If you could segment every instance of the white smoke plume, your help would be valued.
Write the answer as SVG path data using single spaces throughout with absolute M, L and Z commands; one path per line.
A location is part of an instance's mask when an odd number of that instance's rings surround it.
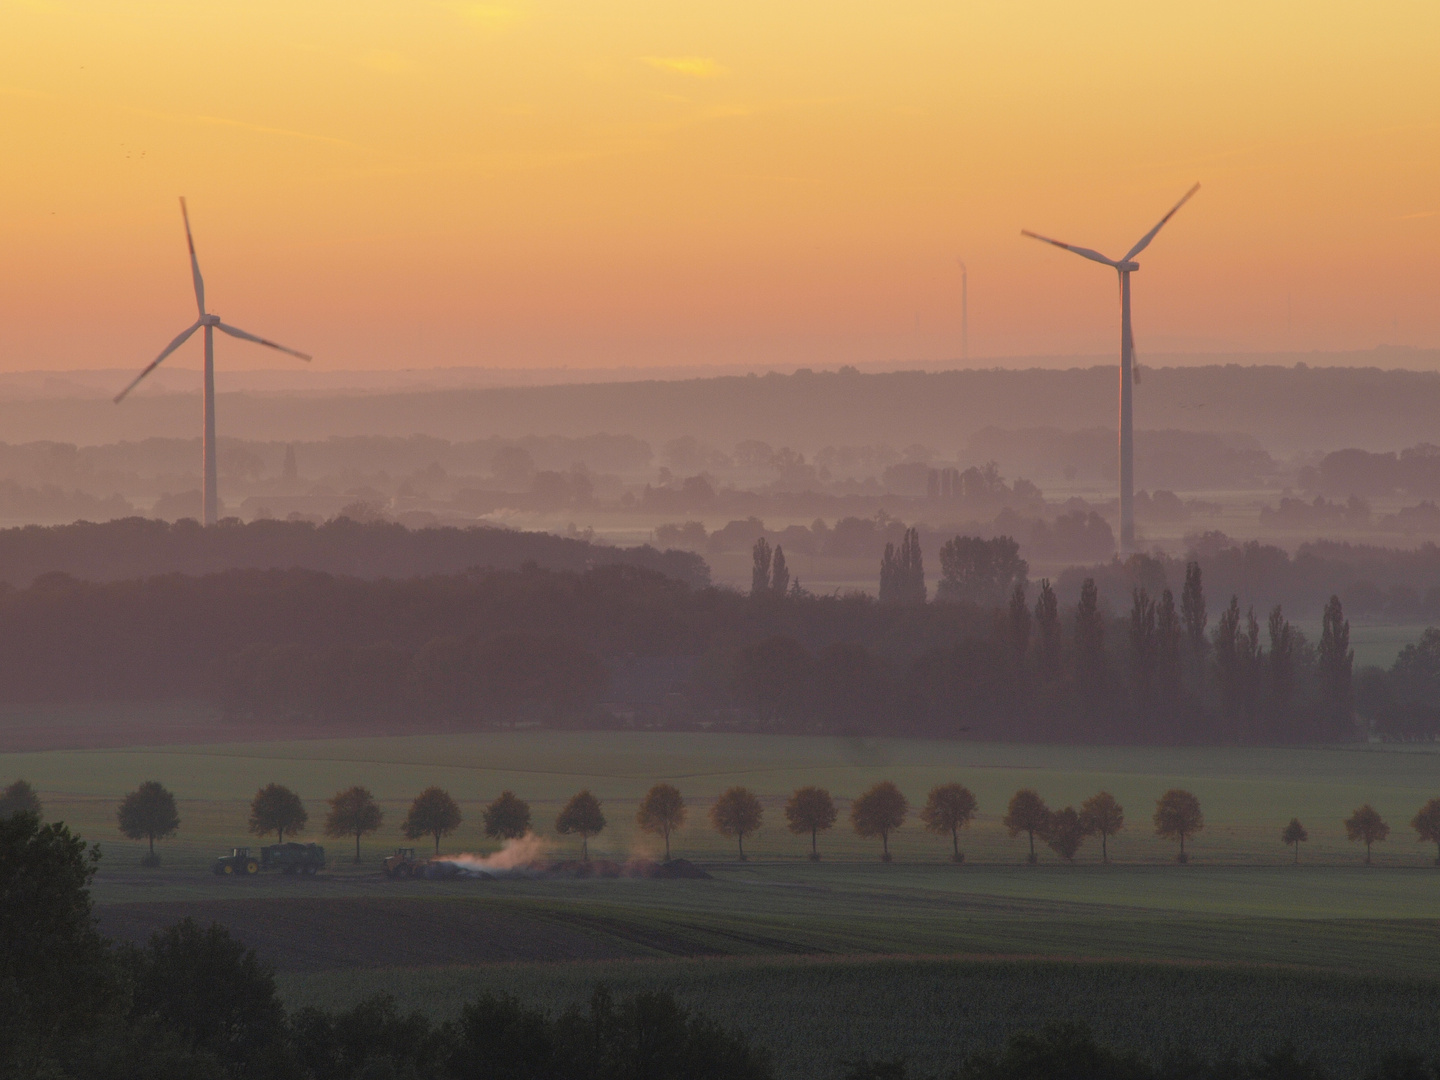
M 449 856 L 433 861 L 438 864 L 454 866 L 461 874 L 470 876 L 511 877 L 529 876 L 545 869 L 549 862 L 545 857 L 550 844 L 532 832 L 518 839 L 504 841 L 500 851 L 488 855 L 464 854 Z

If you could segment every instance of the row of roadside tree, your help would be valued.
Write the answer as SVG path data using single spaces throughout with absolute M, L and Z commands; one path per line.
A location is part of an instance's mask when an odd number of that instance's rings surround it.
M 1070 863 L 1088 838 L 1099 838 L 1102 862 L 1109 862 L 1108 842 L 1126 827 L 1125 810 L 1109 792 L 1097 792 L 1078 807 L 1050 808 L 1034 789 L 1019 789 L 1009 801 L 1002 823 L 1012 838 L 1027 837 L 1027 862 L 1038 863 L 1037 838 Z M 177 834 L 180 822 L 175 796 L 158 781 L 146 781 L 123 799 L 116 813 L 121 832 L 130 839 L 149 841 L 146 864 L 158 865 L 154 844 Z M 881 840 L 881 859 L 890 862 L 889 837 L 906 823 L 912 807 L 896 783 L 880 781 L 851 802 L 850 823 L 858 837 Z M 959 837 L 979 813 L 978 800 L 966 786 L 953 782 L 934 786 L 917 816 L 928 831 L 952 839 L 952 861 L 964 862 Z M 310 818 L 301 797 L 282 784 L 270 783 L 258 790 L 250 806 L 249 831 L 260 838 L 274 834 L 279 843 L 304 831 Z M 368 789 L 357 785 L 332 795 L 323 827 L 325 836 L 355 840 L 355 862 L 359 863 L 361 837 L 380 831 L 385 813 Z M 407 840 L 432 839 L 438 856 L 441 840 L 453 834 L 464 821 L 460 806 L 448 792 L 432 785 L 414 799 L 400 829 Z M 737 785 L 724 791 L 710 806 L 707 819 L 718 833 L 736 842 L 738 858 L 745 860 L 744 842 L 764 825 L 764 807 L 758 795 Z M 793 792 L 782 809 L 789 832 L 810 838 L 809 859 L 819 860 L 818 836 L 835 826 L 840 810 L 828 789 L 804 785 Z M 1170 788 L 1157 801 L 1152 820 L 1156 835 L 1178 843 L 1177 862 L 1189 862 L 1185 844 L 1206 826 L 1199 800 L 1192 792 Z M 650 788 L 635 813 L 638 828 L 662 840 L 668 862 L 672 835 L 685 827 L 690 811 L 679 789 L 663 782 Z M 507 789 L 482 809 L 483 832 L 490 840 L 515 841 L 533 832 L 530 804 Z M 607 829 L 601 801 L 587 788 L 570 797 L 555 819 L 556 834 L 580 837 L 582 858 L 588 859 L 588 840 Z M 1365 863 L 1370 864 L 1372 845 L 1387 840 L 1391 828 L 1368 802 L 1343 821 L 1348 840 L 1365 844 Z M 0 817 L 19 812 L 42 813 L 38 797 L 28 783 L 20 779 L 0 794 Z M 1440 799 L 1431 798 L 1410 822 L 1420 841 L 1438 845 L 1436 863 L 1440 866 Z M 1296 849 L 1310 837 L 1296 817 L 1281 831 L 1281 842 Z

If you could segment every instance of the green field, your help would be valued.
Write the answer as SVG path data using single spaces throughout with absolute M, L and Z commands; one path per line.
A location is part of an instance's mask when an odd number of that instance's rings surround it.
M 1440 1056 L 1440 983 L 1425 981 L 1308 974 L 1254 967 L 883 958 L 844 960 L 806 958 L 640 961 L 365 972 L 283 978 L 288 997 L 297 1002 L 325 1004 L 379 990 L 397 994 L 402 1004 L 445 1016 L 480 990 L 508 992 L 557 1010 L 584 1001 L 598 981 L 621 993 L 660 987 L 745 1033 L 772 1055 L 779 1077 L 837 1077 L 855 1060 L 905 1058 L 920 1076 L 948 1071 L 969 1053 L 997 1049 L 1013 1031 L 1061 1021 L 1084 1023 L 1103 1041 L 1154 1057 L 1182 1047 L 1209 1057 L 1256 1058 L 1289 1042 L 1324 1064 L 1331 1077 L 1363 1076 L 1388 1051 Z
M 1440 872 L 1407 823 L 1422 802 L 1440 793 L 1440 755 L 1431 748 L 1365 747 L 1240 749 L 1071 747 L 697 734 L 535 732 L 305 740 L 0 754 L 0 780 L 23 775 L 39 788 L 49 817 L 64 819 L 105 849 L 94 893 L 107 931 L 133 940 L 186 914 L 227 923 L 277 967 L 288 1000 L 338 1006 L 380 989 L 440 1017 L 480 989 L 505 989 L 554 1006 L 583 998 L 600 978 L 622 989 L 668 986 L 772 1048 L 784 1075 L 818 1076 L 867 1050 L 941 1067 L 960 1050 L 992 1045 L 1007 1032 L 1057 1019 L 1086 1017 L 1102 1036 L 1153 1052 L 1167 1037 L 1247 1054 L 1292 1033 L 1357 1073 L 1385 1046 L 1405 1044 L 1440 1053 Z M 506 787 L 528 800 L 556 858 L 575 855 L 577 845 L 552 835 L 554 815 L 568 795 L 587 786 L 602 799 L 610 824 L 591 852 L 617 860 L 656 849 L 632 824 L 638 797 L 660 779 L 677 784 L 692 810 L 673 850 L 710 871 L 712 881 L 601 880 L 387 881 L 376 871 L 413 794 L 433 783 L 460 800 L 466 821 L 443 851 L 484 851 L 479 808 Z M 344 842 L 325 840 L 332 864 L 317 878 L 216 879 L 207 869 L 215 851 L 244 842 L 248 798 L 270 780 L 291 785 L 306 798 L 314 838 L 330 792 L 365 783 L 387 810 L 383 832 L 365 841 L 358 867 Z M 1000 823 L 1009 794 L 1027 785 L 1060 807 L 1105 788 L 1125 804 L 1128 822 L 1103 866 L 1092 843 L 1068 866 L 1044 849 L 1035 868 Z M 948 839 L 925 833 L 913 817 L 892 840 L 893 864 L 848 828 L 845 802 L 878 779 L 893 779 L 916 805 L 934 783 L 957 779 L 976 791 L 982 814 L 964 837 L 965 864 L 948 862 Z M 176 791 L 184 824 L 156 870 L 139 866 L 142 846 L 118 837 L 112 815 L 121 794 L 152 777 Z M 761 794 L 767 818 L 743 865 L 704 819 L 710 799 L 734 783 Z M 821 838 L 822 862 L 805 860 L 806 840 L 786 832 L 780 807 L 789 791 L 805 782 L 827 785 L 842 801 L 840 822 Z M 1208 821 L 1184 867 L 1149 825 L 1156 796 L 1175 785 L 1197 793 Z M 1368 869 L 1340 822 L 1358 804 L 1371 801 L 1393 827 Z M 1296 815 L 1311 832 L 1297 868 L 1277 834 Z

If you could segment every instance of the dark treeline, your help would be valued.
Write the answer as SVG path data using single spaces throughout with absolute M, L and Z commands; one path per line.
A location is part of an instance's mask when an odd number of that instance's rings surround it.
M 342 516 L 318 525 L 302 521 L 258 520 L 248 524 L 232 519 L 206 530 L 190 519 L 171 523 L 135 517 L 95 524 L 83 521 L 70 525 L 0 529 L 0 581 L 23 586 L 42 574 L 57 572 L 88 580 L 113 581 L 171 573 L 202 574 L 234 568 L 296 567 L 370 578 L 453 573 L 474 567 L 517 568 L 530 561 L 554 569 L 579 570 L 600 564 L 625 564 L 655 570 L 694 585 L 709 584 L 709 570 L 701 557 L 685 551 L 660 552 L 648 546 L 622 549 L 540 532 L 523 532 L 486 526 L 412 529 L 382 521 L 361 522 Z
M 576 573 L 535 567 L 376 581 L 301 570 L 248 571 L 91 584 L 55 574 L 0 596 L 0 701 L 198 698 L 220 701 L 232 717 L 304 722 L 395 721 L 468 726 L 520 722 L 720 726 L 823 733 L 881 733 L 998 738 L 1163 742 L 1288 742 L 1354 738 L 1351 657 L 1342 603 L 1332 599 L 1318 640 L 1308 641 L 1278 608 L 1255 610 L 1230 596 L 1216 596 L 1196 563 L 1179 589 L 1137 587 L 1109 596 L 1087 578 L 1076 603 L 1064 604 L 1046 581 L 1031 587 L 1014 541 L 957 537 L 941 548 L 935 601 L 926 601 L 924 556 L 911 534 L 889 555 L 887 597 L 812 596 L 790 579 L 781 550 L 758 545 L 753 595 L 688 585 L 650 570 L 611 565 Z M 1388 699 L 1367 682 L 1365 702 L 1385 701 L 1392 730 L 1423 735 L 1435 722 L 1415 713 L 1440 647 L 1411 656 L 1409 682 L 1381 673 Z
M 1102 594 L 1118 607 L 1127 601 L 1132 588 L 1143 586 L 1155 597 L 1167 587 L 1179 592 L 1188 562 L 1198 561 L 1204 570 L 1207 591 L 1222 599 L 1235 594 L 1243 605 L 1266 611 L 1279 603 L 1292 618 L 1319 621 L 1331 595 L 1339 595 L 1347 612 L 1356 617 L 1381 617 L 1392 623 L 1440 621 L 1440 546 L 1427 542 L 1411 550 L 1332 541 L 1302 543 L 1292 555 L 1280 547 L 1255 541 L 1240 543 L 1217 531 L 1189 536 L 1189 553 L 1184 558 L 1147 553 L 1101 564 L 1068 568 L 1058 575 L 1055 585 L 1063 600 L 1074 602 L 1085 578 L 1094 578 Z

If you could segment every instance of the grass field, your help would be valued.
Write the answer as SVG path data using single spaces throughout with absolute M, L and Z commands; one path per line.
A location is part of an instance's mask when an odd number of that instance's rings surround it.
M 224 922 L 276 966 L 288 1001 L 341 1006 L 379 989 L 440 1017 L 481 989 L 501 989 L 556 1007 L 584 998 L 598 979 L 622 991 L 663 986 L 746 1031 L 775 1054 L 782 1076 L 829 1076 L 843 1059 L 905 1055 L 924 1069 L 1055 1019 L 1086 1019 L 1102 1037 L 1153 1052 L 1169 1038 L 1213 1052 L 1252 1053 L 1290 1038 L 1323 1055 L 1341 1075 L 1359 1075 L 1383 1048 L 1400 1044 L 1440 1054 L 1440 877 L 1433 847 L 1418 844 L 1407 822 L 1424 800 L 1440 793 L 1440 755 L 1431 748 L 1182 749 L 1036 746 L 728 735 L 536 732 L 239 742 L 0 754 L 0 781 L 23 775 L 39 788 L 49 817 L 66 820 L 106 851 L 94 891 L 105 930 L 134 941 L 185 915 Z M 569 794 L 588 786 L 602 799 L 611 826 L 591 844 L 595 855 L 619 858 L 656 849 L 632 824 L 638 797 L 660 779 L 677 784 L 692 810 L 673 850 L 710 870 L 713 880 L 386 881 L 376 869 L 416 791 L 440 783 L 459 799 L 466 821 L 444 851 L 484 850 L 479 809 L 505 787 L 530 800 L 542 835 Z M 273 779 L 305 796 L 315 837 L 330 793 L 356 783 L 368 785 L 387 810 L 383 832 L 365 841 L 358 867 L 344 841 L 326 840 L 331 866 L 315 878 L 216 879 L 207 868 L 217 850 L 244 843 L 248 798 Z M 934 783 L 959 779 L 977 792 L 982 814 L 963 839 L 967 862 L 950 864 L 948 842 L 909 821 L 892 840 L 893 864 L 849 830 L 845 801 L 880 778 L 893 779 L 916 805 Z M 1103 866 L 1093 844 L 1068 866 L 1043 849 L 1040 866 L 1024 865 L 1025 846 L 999 824 L 1010 794 L 1026 785 L 1060 807 L 1106 788 L 1126 806 L 1128 822 Z M 139 866 L 142 846 L 118 837 L 113 812 L 122 793 L 153 777 L 177 792 L 183 824 L 158 870 Z M 762 795 L 767 817 L 743 864 L 704 819 L 710 799 L 737 782 Z M 807 841 L 784 830 L 781 806 L 790 789 L 822 783 L 842 799 L 841 821 L 821 838 L 822 862 L 805 860 Z M 1198 794 L 1208 821 L 1184 867 L 1149 825 L 1156 796 L 1173 785 Z M 1343 834 L 1342 818 L 1368 800 L 1393 826 L 1369 869 Z M 1292 815 L 1303 819 L 1311 836 L 1297 868 L 1277 835 Z M 211 730 L 170 715 L 168 731 Z M 576 844 L 550 836 L 556 856 L 573 855 Z

